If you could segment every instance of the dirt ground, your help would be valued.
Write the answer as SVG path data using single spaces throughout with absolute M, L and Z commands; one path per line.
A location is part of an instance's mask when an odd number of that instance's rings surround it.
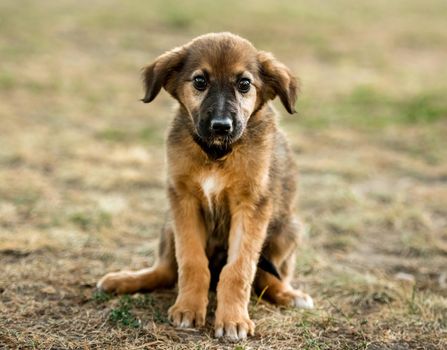
M 17 349 L 447 349 L 447 64 L 447 1 L 352 1 L 314 2 L 253 0 L 217 2 L 197 1 L 181 3 L 168 0 L 122 2 L 115 0 L 68 1 L 0 1 L 0 348 Z M 299 214 L 306 226 L 298 256 L 295 283 L 313 296 L 317 308 L 309 311 L 275 307 L 253 296 L 249 311 L 257 326 L 255 336 L 236 345 L 212 339 L 212 312 L 216 302 L 212 294 L 207 327 L 197 331 L 176 330 L 167 322 L 167 309 L 175 301 L 176 291 L 162 291 L 150 294 L 118 297 L 96 292 L 95 283 L 104 273 L 125 268 L 137 269 L 151 265 L 166 207 L 163 139 L 174 105 L 165 92 L 150 106 L 138 102 L 142 95 L 140 68 L 159 54 L 202 33 L 225 30 L 236 32 L 251 40 L 258 48 L 272 51 L 300 77 L 303 86 L 295 117 L 284 114 L 281 122 L 293 146 L 300 169 Z

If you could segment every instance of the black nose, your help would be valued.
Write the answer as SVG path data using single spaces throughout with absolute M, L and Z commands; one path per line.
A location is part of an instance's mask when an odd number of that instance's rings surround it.
M 230 133 L 232 130 L 232 121 L 231 119 L 227 117 L 222 117 L 224 118 L 216 118 L 211 120 L 210 125 L 211 130 L 215 133 L 220 135 L 224 135 Z

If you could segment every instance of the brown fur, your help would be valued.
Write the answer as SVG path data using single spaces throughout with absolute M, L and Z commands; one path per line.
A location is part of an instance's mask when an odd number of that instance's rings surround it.
M 293 114 L 297 90 L 297 82 L 288 69 L 270 54 L 258 51 L 246 40 L 228 33 L 204 35 L 181 47 L 164 54 L 144 70 L 146 93 L 143 102 L 151 102 L 163 86 L 180 104 L 170 129 L 167 142 L 168 178 L 168 192 L 171 210 L 170 217 L 161 237 L 158 260 L 153 268 L 135 272 L 122 272 L 107 274 L 99 283 L 99 287 L 108 292 L 128 293 L 172 286 L 178 281 L 178 298 L 168 313 L 174 325 L 182 327 L 202 326 L 205 320 L 210 284 L 217 284 L 217 308 L 215 316 L 215 334 L 237 340 L 254 333 L 254 325 L 248 314 L 248 304 L 252 285 L 269 300 L 276 304 L 312 307 L 312 298 L 290 286 L 295 260 L 294 252 L 298 242 L 298 229 L 294 216 L 294 205 L 296 169 L 284 135 L 278 130 L 276 116 L 268 101 L 278 96 L 288 112 Z M 204 141 L 197 136 L 205 104 L 210 103 L 210 112 L 220 101 L 232 111 L 239 124 L 233 139 Z M 197 72 L 209 76 L 209 91 L 205 93 L 198 92 L 190 81 Z M 250 78 L 252 88 L 245 94 L 234 92 L 233 84 L 241 74 Z M 279 272 L 281 279 L 257 267 L 260 254 L 272 263 Z M 213 98 L 213 88 L 217 89 Z

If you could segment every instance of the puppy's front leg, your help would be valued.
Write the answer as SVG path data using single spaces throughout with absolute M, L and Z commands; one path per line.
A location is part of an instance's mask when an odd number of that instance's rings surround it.
M 270 209 L 269 201 L 265 199 L 254 206 L 240 207 L 233 211 L 229 240 L 229 245 L 227 265 L 222 270 L 217 289 L 217 306 L 215 322 L 215 337 L 225 336 L 232 340 L 246 339 L 247 334 L 254 335 L 254 323 L 249 319 L 248 309 L 251 287 L 256 270 L 260 252 L 265 239 Z
M 170 189 L 169 193 L 170 201 L 174 219 L 174 228 L 176 257 L 178 265 L 178 295 L 175 303 L 169 310 L 169 317 L 172 323 L 177 327 L 188 328 L 194 325 L 197 327 L 204 325 L 208 300 L 208 292 L 210 280 L 210 273 L 208 267 L 208 260 L 206 256 L 205 249 L 206 237 L 204 224 L 200 214 L 198 199 L 188 193 L 177 193 L 174 189 Z

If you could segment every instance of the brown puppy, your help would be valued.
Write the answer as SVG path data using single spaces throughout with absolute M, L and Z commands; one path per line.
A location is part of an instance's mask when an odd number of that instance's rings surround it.
M 297 82 L 288 69 L 268 53 L 256 50 L 248 40 L 229 33 L 203 35 L 183 46 L 163 54 L 144 70 L 145 96 L 143 102 L 151 102 L 163 87 L 180 103 L 167 139 L 168 179 L 168 191 L 170 203 L 170 217 L 161 235 L 158 259 L 152 268 L 134 272 L 126 271 L 108 274 L 99 281 L 98 287 L 108 292 L 130 293 L 174 286 L 178 281 L 178 298 L 168 312 L 174 326 L 182 327 L 203 326 L 205 319 L 210 285 L 217 285 L 217 309 L 215 315 L 215 333 L 217 337 L 225 336 L 233 340 L 242 339 L 254 332 L 254 325 L 248 315 L 248 304 L 252 285 L 273 303 L 308 308 L 313 307 L 312 299 L 290 285 L 295 263 L 295 249 L 298 243 L 298 225 L 294 218 L 295 166 L 284 135 L 278 130 L 276 115 L 268 102 L 278 96 L 288 112 L 293 114 L 297 90 Z

